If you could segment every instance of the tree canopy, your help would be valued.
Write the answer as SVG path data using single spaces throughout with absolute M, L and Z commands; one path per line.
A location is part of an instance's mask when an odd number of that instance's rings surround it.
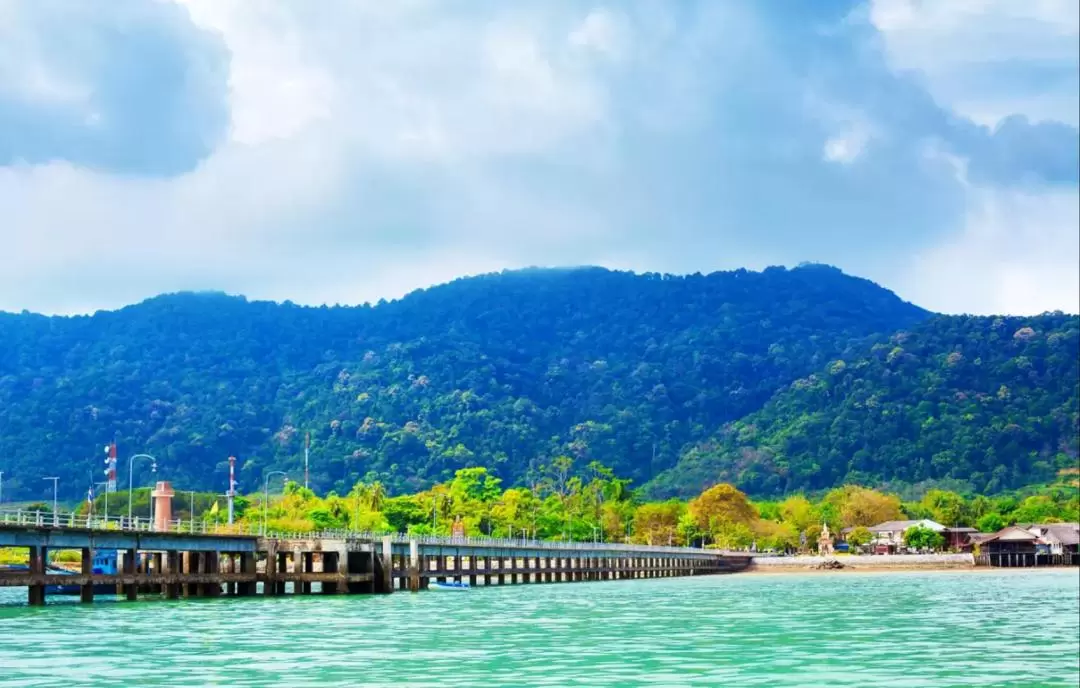
M 1059 470 L 1075 468 L 1078 462 L 1080 354 L 1080 318 L 1057 313 L 1033 317 L 940 316 L 859 347 L 784 387 L 761 409 L 722 427 L 713 437 L 684 451 L 679 464 L 654 480 L 649 491 L 656 496 L 691 493 L 710 482 L 729 481 L 757 495 L 829 488 L 840 483 L 914 485 L 947 480 L 976 492 L 992 493 L 1052 480 Z M 925 505 L 943 522 L 955 521 L 955 505 L 938 502 Z
M 145 461 L 134 464 L 135 486 L 166 478 L 178 489 L 225 491 L 229 456 L 236 455 L 241 490 L 257 492 L 269 470 L 286 470 L 294 481 L 302 475 L 305 438 L 311 437 L 311 486 L 318 494 L 350 495 L 359 481 L 386 494 L 423 493 L 453 482 L 459 470 L 484 466 L 492 483 L 457 485 L 470 500 L 507 488 L 564 496 L 581 486 L 597 492 L 578 501 L 613 528 L 627 519 L 616 507 L 632 489 L 645 489 L 650 496 L 691 498 L 715 483 L 730 483 L 755 497 L 822 491 L 845 483 L 902 488 L 937 481 L 961 481 L 965 490 L 995 493 L 1050 480 L 1055 470 L 1076 461 L 1078 318 L 1057 314 L 1028 318 L 934 317 L 872 283 L 823 265 L 682 276 L 616 272 L 600 269 L 513 271 L 457 281 L 374 306 L 309 308 L 213 294 L 175 294 L 83 318 L 0 313 L 0 459 L 6 501 L 49 498 L 42 470 L 60 477 L 61 497 L 79 499 L 103 474 L 102 445 L 115 438 L 121 447 L 120 480 L 126 482 L 126 456 L 143 451 L 159 458 L 156 475 Z M 394 504 L 383 511 L 389 523 L 405 521 L 414 507 Z M 851 522 L 867 519 L 860 504 L 847 505 Z M 445 498 L 432 494 L 437 517 Z M 693 519 L 681 514 L 683 533 Z M 610 468 L 603 477 L 590 465 Z

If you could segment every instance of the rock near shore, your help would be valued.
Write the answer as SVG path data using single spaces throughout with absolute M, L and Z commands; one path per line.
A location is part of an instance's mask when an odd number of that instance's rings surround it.
M 834 559 L 828 559 L 828 560 L 808 566 L 809 569 L 818 570 L 838 570 L 846 568 L 846 565 Z

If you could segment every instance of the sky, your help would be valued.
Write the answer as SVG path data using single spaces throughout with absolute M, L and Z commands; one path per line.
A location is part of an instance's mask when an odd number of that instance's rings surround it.
M 1048 310 L 1080 311 L 1080 4 L 1073 0 L 618 0 L 394 0 L 0 0 L 0 299 L 0 310 L 70 314 L 119 307 L 163 292 L 211 289 L 307 304 L 371 302 L 462 276 L 526 266 L 600 265 L 619 269 L 682 273 L 825 262 L 876 281 L 924 307 L 947 313 L 1036 313 Z

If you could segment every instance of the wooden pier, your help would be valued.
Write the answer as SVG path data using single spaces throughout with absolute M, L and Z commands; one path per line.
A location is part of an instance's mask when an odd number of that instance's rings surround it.
M 481 538 L 417 538 L 326 533 L 306 535 L 274 536 L 103 530 L 39 525 L 0 524 L 0 547 L 27 547 L 30 555 L 29 571 L 0 573 L 0 586 L 27 586 L 29 605 L 44 605 L 48 586 L 79 586 L 81 600 L 90 603 L 103 588 L 134 600 L 141 594 L 158 594 L 167 598 L 299 594 L 379 594 L 426 589 L 431 581 L 455 581 L 477 586 L 622 580 L 715 574 L 746 569 L 751 557 L 701 549 L 598 543 L 569 543 Z M 81 571 L 73 574 L 54 574 L 46 571 L 49 550 L 80 550 Z M 93 573 L 93 552 L 100 550 L 118 550 L 122 569 L 116 574 Z

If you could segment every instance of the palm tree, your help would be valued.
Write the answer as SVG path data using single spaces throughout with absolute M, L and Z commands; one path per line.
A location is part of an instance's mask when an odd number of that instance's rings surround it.
M 371 485 L 367 493 L 367 498 L 370 510 L 374 512 L 380 512 L 386 498 L 386 491 L 385 487 L 380 481 L 376 480 Z

